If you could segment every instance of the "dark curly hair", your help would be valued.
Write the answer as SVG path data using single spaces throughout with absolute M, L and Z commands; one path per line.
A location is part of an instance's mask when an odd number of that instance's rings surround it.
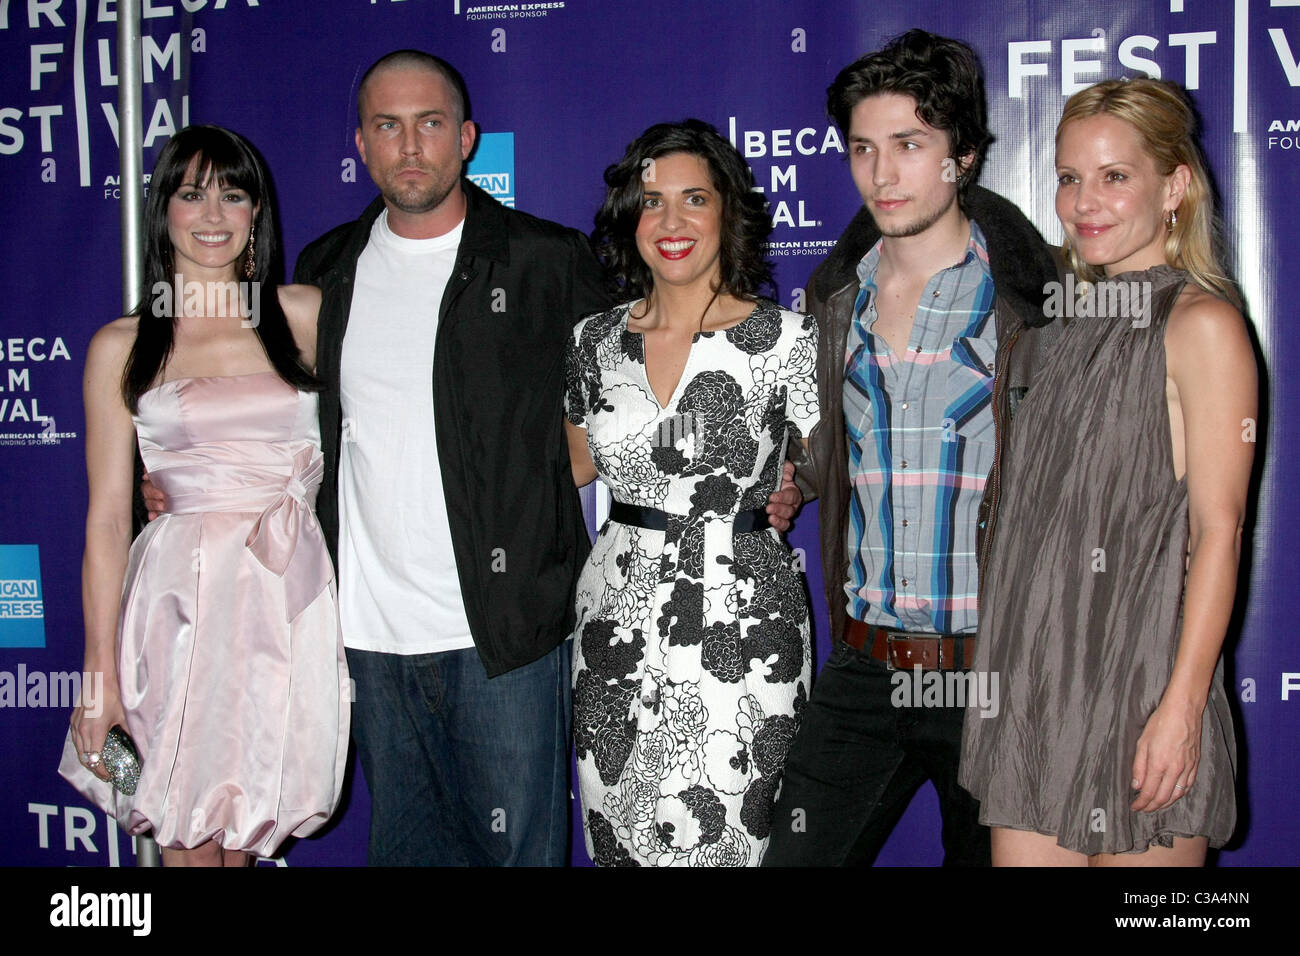
M 628 146 L 623 159 L 606 169 L 604 176 L 608 194 L 596 216 L 591 245 L 617 290 L 632 299 L 646 296 L 653 287 L 652 275 L 636 247 L 636 233 L 642 208 L 645 161 L 676 153 L 690 154 L 704 159 L 721 202 L 720 291 L 742 298 L 755 298 L 764 287 L 772 291 L 772 267 L 764 258 L 763 245 L 773 228 L 763 195 L 755 191 L 751 171 L 733 146 L 711 125 L 697 119 L 686 119 L 679 123 L 661 123 L 650 127 Z
M 977 180 L 985 151 L 994 138 L 988 128 L 984 88 L 978 59 L 968 44 L 915 28 L 890 41 L 885 47 L 862 57 L 840 71 L 827 90 L 827 111 L 847 139 L 853 107 L 867 97 L 885 92 L 909 96 L 917 103 L 916 113 L 928 126 L 946 132 L 953 160 L 973 153 L 973 162 L 957 177 L 958 196 L 962 199 L 968 186 Z

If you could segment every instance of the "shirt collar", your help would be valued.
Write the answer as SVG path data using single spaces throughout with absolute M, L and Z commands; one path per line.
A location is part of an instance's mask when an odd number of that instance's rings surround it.
M 964 256 L 960 261 L 950 268 L 961 269 L 972 263 L 977 263 L 983 272 L 991 275 L 986 239 L 975 220 L 970 219 L 970 235 Z M 876 242 L 864 257 L 858 263 L 856 269 L 860 288 L 873 287 L 883 242 L 883 238 Z

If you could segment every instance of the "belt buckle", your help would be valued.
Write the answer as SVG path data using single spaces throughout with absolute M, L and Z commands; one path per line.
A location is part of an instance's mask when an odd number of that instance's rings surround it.
M 888 670 L 894 671 L 901 669 L 894 665 L 895 655 L 893 646 L 896 641 L 920 642 L 933 641 L 935 646 L 935 652 L 936 658 L 934 664 L 929 664 L 924 659 L 910 663 L 908 669 L 918 665 L 924 670 L 941 670 L 943 666 L 942 645 L 942 635 L 916 635 L 903 631 L 897 631 L 886 629 L 886 665 Z

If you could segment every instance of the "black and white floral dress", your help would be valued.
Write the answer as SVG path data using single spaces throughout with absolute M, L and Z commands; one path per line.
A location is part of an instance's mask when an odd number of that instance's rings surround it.
M 758 865 L 766 847 L 775 792 L 808 690 L 810 671 L 809 612 L 801 565 L 774 529 L 732 534 L 737 513 L 766 507 L 769 494 L 778 489 L 787 443 L 808 434 L 818 419 L 815 373 L 817 330 L 813 320 L 764 302 L 734 328 L 695 335 L 684 370 L 666 409 L 660 407 L 647 380 L 641 334 L 627 331 L 631 302 L 578 323 L 566 357 L 566 413 L 570 422 L 586 429 L 591 456 L 615 500 L 669 513 L 666 532 L 609 522 L 602 528 L 578 585 L 573 666 L 573 715 L 587 850 L 598 865 Z

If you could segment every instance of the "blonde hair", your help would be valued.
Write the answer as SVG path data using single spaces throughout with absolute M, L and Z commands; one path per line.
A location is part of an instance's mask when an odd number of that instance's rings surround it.
M 1102 114 L 1124 120 L 1138 132 L 1145 152 L 1152 158 L 1159 175 L 1168 176 L 1180 165 L 1185 165 L 1192 173 L 1177 213 L 1177 222 L 1165 240 L 1165 262 L 1186 271 L 1199 286 L 1239 307 L 1241 299 L 1216 254 L 1216 225 L 1211 184 L 1195 138 L 1195 116 L 1181 88 L 1169 81 L 1143 78 L 1105 80 L 1070 96 L 1055 133 L 1058 148 L 1062 131 L 1068 123 Z M 1067 238 L 1062 249 L 1072 270 L 1081 281 L 1092 283 L 1104 277 L 1102 271 L 1083 262 Z

